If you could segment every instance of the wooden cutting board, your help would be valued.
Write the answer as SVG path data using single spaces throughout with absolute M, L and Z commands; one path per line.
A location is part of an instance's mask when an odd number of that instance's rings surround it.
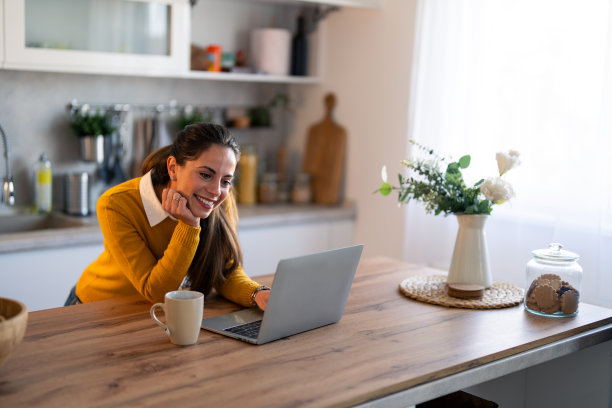
M 328 93 L 324 99 L 326 114 L 322 121 L 311 126 L 308 132 L 303 167 L 304 172 L 311 174 L 312 178 L 312 185 L 313 199 L 316 204 L 329 205 L 338 204 L 341 198 L 341 192 L 344 168 L 347 135 L 345 129 L 334 122 L 332 118 L 332 111 L 336 103 L 336 96 L 332 93 Z

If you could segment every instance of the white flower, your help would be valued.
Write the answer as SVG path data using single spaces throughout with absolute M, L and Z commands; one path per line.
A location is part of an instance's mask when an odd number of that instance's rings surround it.
M 502 202 L 506 201 L 514 197 L 515 195 L 514 191 L 510 183 L 500 177 L 492 177 L 483 182 L 481 186 L 480 185 L 480 190 L 487 199 L 494 203 L 498 204 Z
M 520 153 L 514 150 L 509 150 L 508 153 L 500 152 L 496 153 L 496 158 L 498 166 L 500 176 L 504 174 L 508 171 L 517 166 L 521 163 L 519 159 Z
M 383 165 L 381 172 L 381 175 L 383 182 L 387 183 L 387 172 L 386 165 Z

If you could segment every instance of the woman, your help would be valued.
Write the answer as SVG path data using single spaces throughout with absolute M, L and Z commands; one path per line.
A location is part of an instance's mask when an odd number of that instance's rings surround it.
M 225 127 L 207 123 L 200 123 L 185 127 L 177 136 L 173 144 L 157 150 L 145 159 L 142 168 L 143 176 L 123 183 L 110 189 L 101 196 L 97 204 L 97 214 L 104 237 L 105 250 L 98 259 L 86 268 L 65 305 L 138 294 L 151 302 L 162 302 L 166 292 L 185 287 L 208 294 L 213 288 L 224 297 L 243 306 L 256 306 L 265 309 L 270 289 L 251 280 L 242 270 L 242 255 L 236 232 L 237 212 L 231 189 L 233 177 L 239 157 L 239 149 L 234 139 Z

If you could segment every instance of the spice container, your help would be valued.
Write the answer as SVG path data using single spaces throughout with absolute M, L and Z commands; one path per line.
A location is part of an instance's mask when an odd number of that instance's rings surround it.
M 524 306 L 527 311 L 539 315 L 557 317 L 567 317 L 576 315 L 578 311 L 583 270 L 577 262 L 579 255 L 562 249 L 562 245 L 558 243 L 551 243 L 548 249 L 541 249 L 532 251 L 533 257 L 528 263 L 526 269 L 526 284 L 527 290 L 525 296 Z
M 221 61 L 222 53 L 221 46 L 217 45 L 211 45 L 207 47 L 206 53 L 207 51 L 206 58 L 207 56 L 206 65 L 206 71 L 221 72 Z
M 275 173 L 265 173 L 262 177 L 261 182 L 259 186 L 259 199 L 260 203 L 267 204 L 277 203 L 278 187 L 278 175 Z
M 295 177 L 295 181 L 292 190 L 291 195 L 291 199 L 293 203 L 298 204 L 306 204 L 311 202 L 312 198 L 312 193 L 310 183 L 311 177 L 309 173 L 297 173 Z
M 242 204 L 253 205 L 256 203 L 256 192 L 257 170 L 257 165 L 258 159 L 254 147 L 248 145 L 241 148 L 242 152 L 239 164 L 238 196 L 238 202 Z

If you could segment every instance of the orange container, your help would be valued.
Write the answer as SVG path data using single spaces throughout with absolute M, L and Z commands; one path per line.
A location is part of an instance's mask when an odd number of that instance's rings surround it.
M 222 51 L 221 46 L 217 45 L 211 45 L 207 47 L 206 53 L 207 51 L 206 58 L 207 56 L 206 63 L 206 71 L 221 72 L 221 61 Z

